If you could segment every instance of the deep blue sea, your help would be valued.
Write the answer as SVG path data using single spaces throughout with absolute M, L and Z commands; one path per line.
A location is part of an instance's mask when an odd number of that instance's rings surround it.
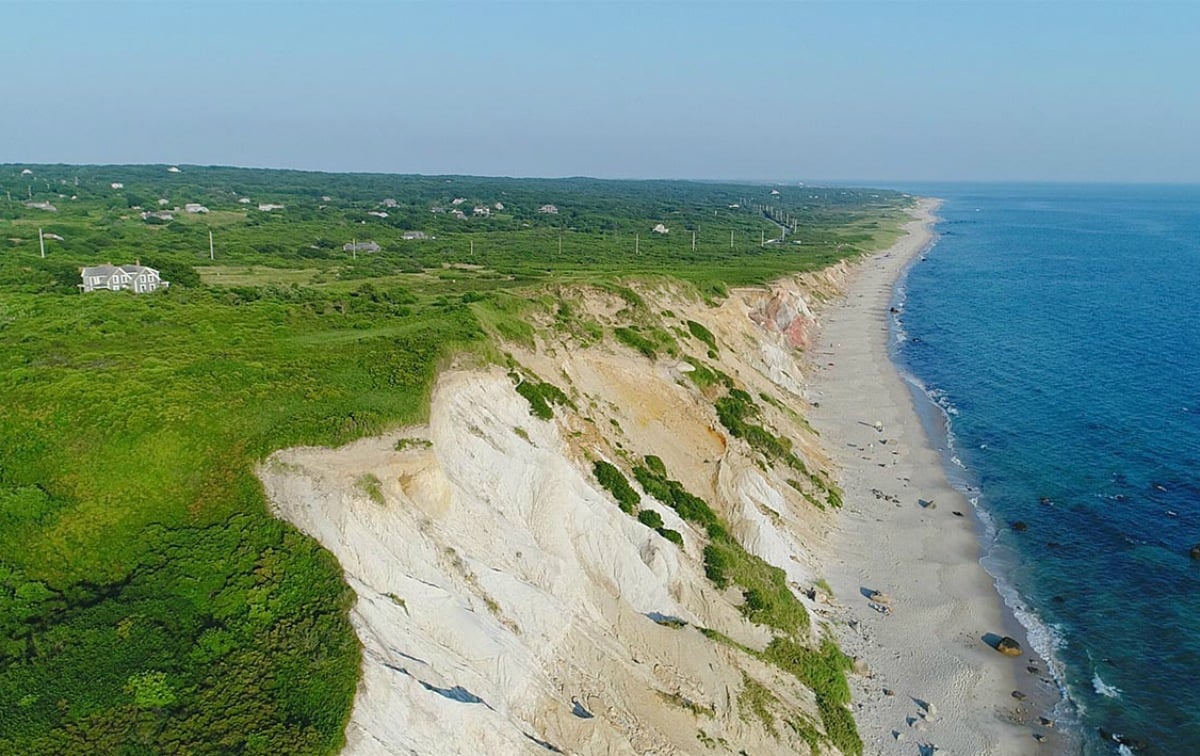
M 1189 559 L 1189 549 L 1200 541 L 1200 186 L 1008 185 L 908 186 L 906 191 L 944 198 L 936 244 L 912 268 L 900 288 L 894 357 L 945 413 L 950 431 L 946 459 L 953 479 L 969 489 L 986 524 L 984 563 L 1043 651 L 1050 654 L 1089 754 L 1117 754 L 1118 746 L 1100 735 L 1100 728 L 1142 743 L 1145 754 L 1200 754 L 1200 562 Z

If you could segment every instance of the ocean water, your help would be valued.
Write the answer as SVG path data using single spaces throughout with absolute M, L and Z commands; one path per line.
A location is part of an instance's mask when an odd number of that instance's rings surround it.
M 897 292 L 894 358 L 944 414 L 949 430 L 945 459 L 955 481 L 969 491 L 987 526 L 984 564 L 1051 663 L 1070 704 L 1064 707 L 1086 754 L 1109 754 L 1142 748 L 1142 754 L 1200 754 L 1200 562 L 1189 559 L 1189 549 L 1200 541 L 1200 187 L 1032 185 L 906 186 L 907 191 L 944 198 L 937 242 L 912 266 Z M 1124 736 L 1131 747 L 1122 749 L 1100 730 Z

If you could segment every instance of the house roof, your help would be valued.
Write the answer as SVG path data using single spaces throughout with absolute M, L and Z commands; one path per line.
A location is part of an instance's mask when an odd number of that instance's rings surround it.
M 108 264 L 103 265 L 87 267 L 82 268 L 81 275 L 85 277 L 94 276 L 110 277 L 118 271 L 131 275 L 136 275 L 143 272 L 148 272 L 158 276 L 158 271 L 149 267 L 134 264 L 115 266 Z

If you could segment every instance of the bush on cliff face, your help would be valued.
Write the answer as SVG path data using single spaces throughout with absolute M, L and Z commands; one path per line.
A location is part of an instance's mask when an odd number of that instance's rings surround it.
M 593 466 L 593 473 L 599 483 L 613 495 L 622 511 L 632 515 L 636 512 L 641 499 L 637 493 L 630 485 L 620 470 L 610 463 L 598 459 Z

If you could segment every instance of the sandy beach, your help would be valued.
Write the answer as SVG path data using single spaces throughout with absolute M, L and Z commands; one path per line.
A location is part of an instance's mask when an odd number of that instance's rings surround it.
M 911 392 L 888 356 L 888 322 L 895 282 L 932 241 L 937 202 L 925 200 L 904 237 L 890 249 L 859 262 L 846 296 L 826 308 L 817 342 L 810 351 L 811 421 L 841 471 L 846 503 L 830 540 L 826 576 L 839 606 L 838 639 L 846 653 L 866 661 L 871 674 L 855 679 L 855 714 L 868 754 L 1008 754 L 1059 753 L 1065 745 L 1057 729 L 1040 724 L 1059 697 L 1045 677 L 1046 664 L 1032 651 L 1022 629 L 1004 605 L 989 576 L 980 565 L 979 522 L 969 501 L 948 484 L 940 456 L 918 418 Z M 984 642 L 988 634 L 1009 635 L 1020 641 L 1024 654 L 1005 658 Z M 891 600 L 873 608 L 867 594 L 882 590 Z

